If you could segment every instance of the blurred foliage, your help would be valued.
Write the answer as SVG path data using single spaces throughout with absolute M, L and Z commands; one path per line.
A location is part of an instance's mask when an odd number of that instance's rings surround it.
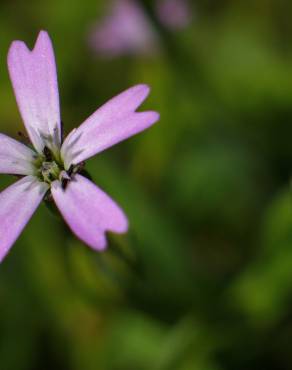
M 40 29 L 47 29 L 52 37 L 57 59 L 63 121 L 68 132 L 108 99 L 133 84 L 144 82 L 152 86 L 152 94 L 143 107 L 161 112 L 161 121 L 148 131 L 101 154 L 86 164 L 93 179 L 122 205 L 130 219 L 130 232 L 124 236 L 110 235 L 108 251 L 100 254 L 93 252 L 71 235 L 61 218 L 53 215 L 42 205 L 0 268 L 0 370 L 62 370 L 256 370 L 260 369 L 287 370 L 292 368 L 292 220 L 290 183 L 292 160 L 292 21 L 292 3 L 284 0 L 226 0 L 222 1 L 200 0 L 192 2 L 193 22 L 186 30 L 174 32 L 164 29 L 153 16 L 153 1 L 141 2 L 160 35 L 161 51 L 152 57 L 122 57 L 110 60 L 99 59 L 88 47 L 87 39 L 90 26 L 105 14 L 109 1 L 16 0 L 0 2 L 1 63 L 0 84 L 1 112 L 1 131 L 13 136 L 23 129 L 4 62 L 9 45 L 15 39 L 25 40 L 31 47 Z M 12 182 L 12 178 L 1 176 L 1 190 Z

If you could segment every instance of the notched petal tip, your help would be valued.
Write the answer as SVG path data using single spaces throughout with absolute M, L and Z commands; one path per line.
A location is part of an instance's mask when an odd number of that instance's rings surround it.
M 51 190 L 54 200 L 56 204 L 68 225 L 76 236 L 90 247 L 96 250 L 101 250 L 105 249 L 107 244 L 106 237 L 106 232 L 111 232 L 119 234 L 125 233 L 128 229 L 128 220 L 121 208 L 105 193 L 89 180 L 78 174 L 74 176 L 74 181 L 69 182 L 64 192 L 61 187 L 61 183 L 58 181 L 53 182 Z
M 125 215 L 121 209 L 120 210 L 121 213 L 120 218 L 121 216 L 120 223 L 116 225 L 115 224 L 115 229 L 113 230 L 109 228 L 104 230 L 103 233 L 103 237 L 104 239 L 97 248 L 96 246 L 95 249 L 99 251 L 103 251 L 107 249 L 109 243 L 108 242 L 107 234 L 117 234 L 119 235 L 127 233 L 129 229 L 129 223 L 128 219 Z
M 74 132 L 70 133 L 64 142 L 61 149 L 61 153 L 67 169 L 72 163 L 79 163 L 108 148 L 144 130 L 149 127 L 159 119 L 159 113 L 152 111 L 143 111 L 137 110 L 146 98 L 150 91 L 150 87 L 145 84 L 138 84 L 127 89 L 111 99 L 103 105 L 77 128 Z
M 34 45 L 31 49 L 27 47 L 26 43 L 24 41 L 18 40 L 13 40 L 11 44 L 8 51 L 8 55 L 7 57 L 8 63 L 11 62 L 11 58 L 13 58 L 13 53 L 16 52 L 23 52 L 28 53 L 26 54 L 32 53 L 40 46 L 50 45 L 51 47 L 52 43 L 50 37 L 47 31 L 43 30 L 41 30 L 38 35 L 36 41 Z
M 139 108 L 139 107 L 144 101 L 148 96 L 150 92 L 150 87 L 146 84 L 138 84 L 133 86 L 120 94 L 121 97 L 124 93 L 125 95 L 127 94 L 129 99 L 134 103 L 132 109 L 133 107 L 133 111 L 134 111 Z
M 60 147 L 61 138 L 59 97 L 55 59 L 52 43 L 47 31 L 40 31 L 34 46 L 31 51 L 23 41 L 14 41 L 9 49 L 8 58 L 8 69 L 19 109 L 31 141 L 36 150 L 41 153 L 46 142 L 44 142 L 44 137 L 48 137 L 52 140 L 51 149 Z

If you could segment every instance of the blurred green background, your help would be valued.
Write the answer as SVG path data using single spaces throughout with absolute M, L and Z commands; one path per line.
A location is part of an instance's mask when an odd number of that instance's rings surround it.
M 0 370 L 227 370 L 292 369 L 292 220 L 290 179 L 292 164 L 292 2 L 282 0 L 198 0 L 192 3 L 193 21 L 186 29 L 175 32 L 166 29 L 152 18 L 160 39 L 160 52 L 150 57 L 124 56 L 107 60 L 100 58 L 89 49 L 87 39 L 90 26 L 103 17 L 110 1 L 14 0 L 0 2 L 0 108 L 1 131 L 14 137 L 23 128 L 7 73 L 6 58 L 9 45 L 15 39 L 22 39 L 32 47 L 40 28 L 48 30 L 53 41 L 56 54 L 63 120 L 67 133 L 108 99 L 133 84 L 144 82 L 152 87 L 151 96 L 142 107 L 160 111 L 161 119 L 157 125 L 138 136 L 116 146 L 87 162 L 87 168 L 93 179 L 125 209 L 131 225 L 128 235 L 109 235 L 109 249 L 101 254 L 95 253 L 78 241 L 68 230 L 62 219 L 55 216 L 43 205 L 39 209 L 0 267 Z M 149 17 L 153 17 L 153 2 L 141 1 Z M 1 190 L 15 179 L 2 175 Z

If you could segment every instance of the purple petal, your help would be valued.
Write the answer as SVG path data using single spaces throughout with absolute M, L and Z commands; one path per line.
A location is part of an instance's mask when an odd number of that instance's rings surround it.
M 54 54 L 51 41 L 48 35 L 45 31 L 41 31 L 34 48 L 31 52 L 22 41 L 14 41 L 11 46 L 8 55 L 8 67 L 18 106 L 23 120 L 30 138 L 34 146 L 38 152 L 42 151 L 45 144 L 52 149 L 60 147 L 61 138 L 60 117 L 59 98 L 56 69 Z
M 0 173 L 10 174 L 27 175 L 32 175 L 34 172 L 34 168 L 32 164 L 34 157 L 35 153 L 29 148 L 23 144 L 3 134 L 0 134 Z
M 93 114 L 81 125 L 70 133 L 66 139 L 61 149 L 61 153 L 65 164 L 65 168 L 68 169 L 72 163 L 77 164 L 88 158 L 121 141 L 142 131 L 150 126 L 159 119 L 158 113 L 150 111 L 146 112 L 134 112 L 149 94 L 149 87 L 145 85 L 136 85 L 113 98 L 100 108 Z
M 35 211 L 42 199 L 49 186 L 44 183 L 42 183 L 32 176 L 27 176 L 10 186 L 0 193 L 0 262 L 1 262 Z
M 73 180 L 69 183 L 64 191 L 59 181 L 53 182 L 51 190 L 54 200 L 56 204 L 73 233 L 92 248 L 100 251 L 106 247 L 106 242 L 105 231 L 110 231 L 118 233 L 123 233 L 127 231 L 128 225 L 127 219 L 123 212 L 114 201 L 93 183 L 81 175 L 76 175 Z

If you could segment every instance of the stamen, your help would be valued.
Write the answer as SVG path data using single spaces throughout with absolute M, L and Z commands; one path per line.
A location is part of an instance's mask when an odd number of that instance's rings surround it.
M 52 154 L 48 147 L 46 145 L 43 150 L 43 152 L 47 161 L 51 161 L 52 159 Z
M 44 146 L 43 153 L 36 156 L 34 161 L 34 165 L 36 169 L 36 175 L 39 179 L 41 181 L 45 182 L 50 185 L 53 181 L 58 180 L 60 181 L 63 189 L 65 190 L 68 184 L 77 173 L 81 172 L 84 166 L 84 162 L 77 165 L 72 164 L 68 170 L 65 170 L 63 162 L 59 160 L 48 146 Z
M 55 161 L 51 161 L 53 162 L 43 162 L 40 170 L 41 172 L 41 174 L 45 182 L 50 183 L 55 180 L 59 178 L 60 172 L 61 171 L 59 167 Z

